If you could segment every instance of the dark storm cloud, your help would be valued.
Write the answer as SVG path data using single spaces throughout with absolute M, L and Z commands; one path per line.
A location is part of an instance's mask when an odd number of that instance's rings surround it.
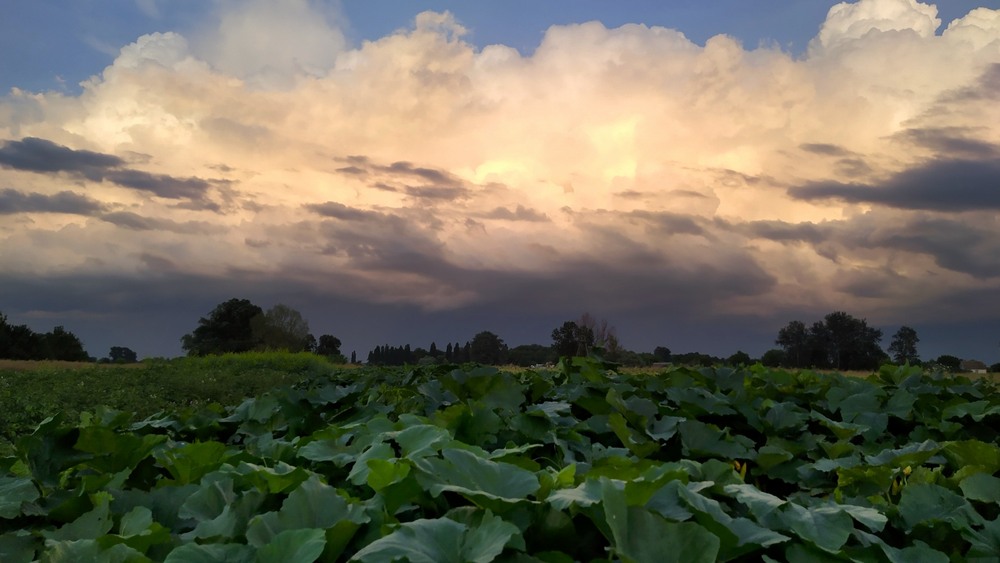
M 336 171 L 344 174 L 355 175 L 363 175 L 368 174 L 366 170 L 357 166 L 350 166 L 346 167 L 342 167 L 337 169 Z
M 513 211 L 505 207 L 497 207 L 492 211 L 481 216 L 481 218 L 511 221 L 544 222 L 550 221 L 548 216 L 533 209 L 527 208 L 521 205 L 517 205 L 516 209 Z
M 735 229 L 741 231 L 752 239 L 761 238 L 783 243 L 796 243 L 800 242 L 814 244 L 821 243 L 829 237 L 829 229 L 820 226 L 813 223 L 792 223 L 775 220 L 768 221 L 753 221 L 734 225 Z
M 695 216 L 666 212 L 632 211 L 626 216 L 641 219 L 653 226 L 657 229 L 671 235 L 680 234 L 685 234 L 706 236 L 710 234 L 699 223 L 699 219 Z
M 452 200 L 467 197 L 470 190 L 460 186 L 405 186 L 405 192 L 410 196 L 421 199 L 442 200 Z
M 877 247 L 907 251 L 931 256 L 940 267 L 967 274 L 977 278 L 984 279 L 1000 276 L 1000 240 L 995 232 L 966 223 L 949 219 L 927 218 L 915 218 L 898 227 L 876 230 L 866 235 L 843 234 L 848 241 L 853 236 L 860 236 L 852 242 L 867 247 Z
M 471 193 L 469 183 L 445 170 L 418 166 L 406 161 L 399 161 L 388 164 L 377 164 L 367 157 L 357 155 L 335 159 L 348 165 L 335 169 L 338 173 L 354 177 L 369 182 L 370 187 L 384 191 L 399 192 L 430 203 L 436 200 L 451 200 L 468 197 Z
M 38 193 L 25 193 L 11 189 L 0 190 L 0 215 L 20 213 L 61 213 L 83 215 L 91 215 L 104 211 L 104 205 L 95 200 L 83 195 L 68 191 L 63 191 L 53 195 L 46 195 Z
M 395 174 L 410 176 L 419 178 L 434 185 L 447 185 L 462 182 L 446 171 L 415 166 L 411 163 L 402 161 L 393 163 L 388 166 L 375 167 L 378 170 Z
M 165 231 L 183 234 L 206 235 L 224 232 L 226 228 L 210 223 L 197 221 L 179 222 L 166 219 L 147 217 L 129 212 L 112 212 L 100 216 L 101 220 L 128 229 L 138 231 Z
M 864 203 L 879 204 L 901 209 L 941 211 L 973 211 L 989 209 L 1000 209 L 1000 159 L 979 161 L 978 160 L 935 160 L 899 173 L 878 185 L 850 184 L 835 182 L 818 182 L 790 188 L 788 192 L 791 197 L 804 200 L 836 199 L 850 203 Z
M 74 150 L 45 139 L 26 137 L 19 141 L 7 140 L 0 149 L 0 166 L 20 170 L 42 173 L 68 172 L 77 174 L 96 181 L 102 177 L 101 171 L 125 165 L 123 160 L 115 156 L 84 150 Z
M 190 200 L 197 209 L 219 210 L 218 205 L 207 200 L 207 191 L 215 185 L 225 185 L 224 181 L 211 182 L 197 177 L 181 178 L 163 174 L 155 174 L 124 167 L 126 162 L 119 157 L 85 150 L 75 150 L 44 139 L 28 137 L 18 141 L 6 141 L 0 149 L 0 167 L 46 174 L 65 173 L 71 176 L 96 182 L 107 181 L 125 188 L 148 192 L 162 198 Z
M 322 216 L 349 221 L 365 221 L 376 220 L 383 215 L 377 212 L 363 210 L 347 206 L 337 202 L 331 201 L 319 204 L 307 204 L 303 207 L 313 212 Z
M 207 181 L 196 177 L 186 178 L 179 178 L 162 174 L 154 174 L 136 170 L 124 169 L 109 171 L 104 175 L 104 179 L 123 187 L 150 192 L 157 196 L 169 199 L 183 199 L 200 200 L 205 197 L 207 191 L 212 185 Z
M 974 160 L 993 159 L 1000 157 L 1000 148 L 995 144 L 977 139 L 973 137 L 975 130 L 962 127 L 947 127 L 943 128 L 920 128 L 908 129 L 893 136 L 910 144 L 929 149 L 941 155 L 952 156 L 958 158 L 966 158 Z
M 838 145 L 822 143 L 805 143 L 799 145 L 799 148 L 805 151 L 815 154 L 827 156 L 842 157 L 852 156 L 854 153 Z

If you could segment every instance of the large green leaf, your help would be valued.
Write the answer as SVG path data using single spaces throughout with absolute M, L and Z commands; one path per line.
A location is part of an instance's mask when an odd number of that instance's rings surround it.
M 39 492 L 31 479 L 18 477 L 0 477 L 0 518 L 11 519 L 17 517 L 21 512 L 21 507 L 23 503 L 32 502 L 39 498 Z
M 351 561 L 381 563 L 405 558 L 409 563 L 487 563 L 494 560 L 513 539 L 521 537 L 518 527 L 487 512 L 479 526 L 471 529 L 466 525 L 447 518 L 433 519 L 423 519 L 403 524 L 395 531 L 363 548 L 352 557 Z
M 959 485 L 966 498 L 972 500 L 990 503 L 995 503 L 1000 502 L 1000 478 L 995 477 L 984 473 L 976 473 L 962 480 Z
M 197 482 L 204 475 L 217 469 L 227 455 L 227 445 L 218 442 L 208 441 L 206 442 L 197 442 L 174 448 L 165 450 L 157 455 L 159 461 L 179 485 Z
M 36 547 L 40 547 L 41 544 L 27 530 L 20 530 L 22 531 L 10 532 L 0 535 L 0 561 L 7 563 L 29 563 L 35 560 Z
M 336 489 L 321 482 L 319 476 L 314 475 L 289 494 L 284 501 L 280 510 L 255 516 L 249 522 L 246 534 L 249 543 L 257 547 L 261 547 L 274 540 L 277 535 L 287 530 L 302 529 L 328 529 L 341 522 L 350 522 L 355 524 L 354 528 L 369 520 L 361 507 L 350 503 L 337 493 Z
M 701 526 L 691 522 L 674 523 L 641 507 L 627 506 L 624 491 L 607 479 L 602 479 L 603 506 L 606 523 L 611 532 L 614 552 L 618 554 L 625 563 L 709 563 L 715 561 L 720 548 L 719 538 Z
M 789 503 L 785 506 L 782 516 L 783 524 L 802 538 L 831 553 L 836 553 L 842 548 L 849 538 L 853 529 L 853 523 L 851 517 L 839 507 L 834 505 L 822 505 L 806 508 L 794 503 Z
M 283 531 L 273 538 L 270 542 L 259 549 L 257 556 L 257 563 L 314 563 L 322 553 L 326 545 L 325 531 L 321 529 L 294 529 Z
M 102 548 L 97 541 L 90 539 L 80 539 L 49 542 L 44 559 L 47 563 L 79 563 L 85 561 L 89 563 L 149 563 L 150 559 L 126 545 L 117 544 L 108 549 Z
M 91 498 L 94 505 L 93 509 L 85 513 L 75 520 L 54 531 L 43 531 L 42 535 L 48 539 L 56 541 L 71 540 L 90 540 L 95 539 L 106 534 L 112 529 L 113 523 L 109 507 L 111 495 L 105 492 L 93 494 Z
M 176 548 L 164 559 L 164 563 L 251 563 L 255 561 L 256 555 L 256 550 L 249 546 L 241 544 L 201 544 L 189 543 Z
M 452 491 L 476 497 L 483 497 L 508 502 L 521 502 L 540 489 L 540 481 L 534 473 L 508 463 L 500 463 L 479 457 L 468 451 L 456 449 L 444 449 L 441 453 L 443 458 L 425 457 L 417 460 L 416 465 L 422 472 L 417 478 L 431 494 L 436 496 L 443 491 Z
M 909 530 L 921 523 L 946 522 L 957 530 L 964 530 L 983 522 L 983 518 L 976 512 L 966 499 L 938 485 L 932 484 L 909 484 L 903 488 L 899 504 L 899 512 Z

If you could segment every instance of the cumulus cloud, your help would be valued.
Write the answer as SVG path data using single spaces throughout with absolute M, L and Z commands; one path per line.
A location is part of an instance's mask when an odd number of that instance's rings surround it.
M 597 304 L 625 315 L 656 307 L 665 314 L 766 316 L 794 310 L 855 306 L 877 319 L 904 308 L 932 311 L 954 291 L 970 296 L 989 289 L 1000 274 L 997 223 L 1000 140 L 1000 10 L 978 9 L 944 26 L 934 6 L 911 0 L 865 0 L 833 6 L 808 52 L 798 58 L 771 45 L 749 49 L 725 35 L 697 45 L 677 30 L 634 23 L 611 30 L 598 22 L 551 27 L 530 56 L 503 45 L 475 47 L 461 23 L 448 13 L 421 13 L 410 27 L 359 45 L 347 45 L 340 16 L 311 1 L 218 2 L 216 18 L 197 34 L 160 33 L 139 37 L 77 95 L 12 93 L 0 103 L 0 182 L 0 211 L 31 220 L 0 232 L 0 261 L 14 274 L 112 271 L 128 276 L 151 272 L 203 279 L 233 278 L 300 284 L 332 299 L 443 311 L 474 307 L 504 311 L 515 301 L 532 310 L 561 311 Z

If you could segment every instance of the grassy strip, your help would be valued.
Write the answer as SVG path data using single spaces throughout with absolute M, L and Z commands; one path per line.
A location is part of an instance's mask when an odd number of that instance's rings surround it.
M 234 405 L 276 387 L 293 384 L 312 377 L 328 374 L 337 368 L 322 357 L 306 353 L 261 352 L 196 358 L 179 358 L 168 360 L 152 360 L 130 365 L 104 365 L 64 362 L 9 362 L 0 366 L 0 456 L 9 453 L 16 438 L 29 433 L 47 417 L 61 413 L 69 420 L 77 419 L 81 413 L 95 410 L 100 405 L 133 413 L 138 420 L 162 411 L 173 412 L 185 409 L 198 409 L 213 403 Z

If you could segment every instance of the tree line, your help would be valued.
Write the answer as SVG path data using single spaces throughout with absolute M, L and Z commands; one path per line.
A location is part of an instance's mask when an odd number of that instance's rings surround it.
M 9 323 L 6 316 L 0 312 L 0 358 L 19 360 L 50 360 L 73 361 L 89 361 L 90 357 L 84 349 L 82 343 L 78 337 L 61 326 L 56 326 L 48 333 L 37 333 L 25 325 L 13 325 Z
M 769 367 L 828 369 L 843 371 L 876 369 L 886 362 L 922 364 L 917 349 L 919 338 L 914 328 L 903 326 L 892 336 L 887 352 L 881 348 L 882 331 L 845 312 L 836 311 L 810 325 L 795 319 L 779 330 L 775 343 L 779 346 L 756 359 L 741 350 L 725 358 L 696 352 L 679 354 L 659 345 L 651 353 L 630 351 L 621 345 L 614 326 L 587 313 L 574 320 L 566 321 L 551 331 L 551 344 L 528 344 L 510 347 L 495 333 L 483 330 L 466 342 L 447 343 L 442 349 L 433 341 L 427 349 L 409 345 L 379 345 L 368 352 L 365 360 L 369 365 L 456 364 L 470 362 L 484 364 L 529 366 L 553 363 L 561 357 L 597 354 L 606 360 L 629 366 L 646 366 L 664 363 L 699 366 L 727 365 L 750 365 L 758 361 Z M 341 340 L 328 333 L 315 338 L 301 312 L 280 303 L 266 310 L 246 299 L 233 298 L 218 305 L 198 321 L 194 331 L 181 337 L 182 349 L 191 356 L 270 350 L 317 353 L 339 363 L 358 363 L 357 353 L 352 352 L 349 360 L 341 353 Z M 86 353 L 79 338 L 59 325 L 47 333 L 36 333 L 25 325 L 12 325 L 0 312 L 0 359 L 97 361 Z M 135 351 L 116 345 L 101 362 L 127 363 L 137 361 Z M 960 371 L 962 360 L 949 354 L 925 363 L 950 371 Z M 989 367 L 990 371 L 1000 372 L 999 363 Z

